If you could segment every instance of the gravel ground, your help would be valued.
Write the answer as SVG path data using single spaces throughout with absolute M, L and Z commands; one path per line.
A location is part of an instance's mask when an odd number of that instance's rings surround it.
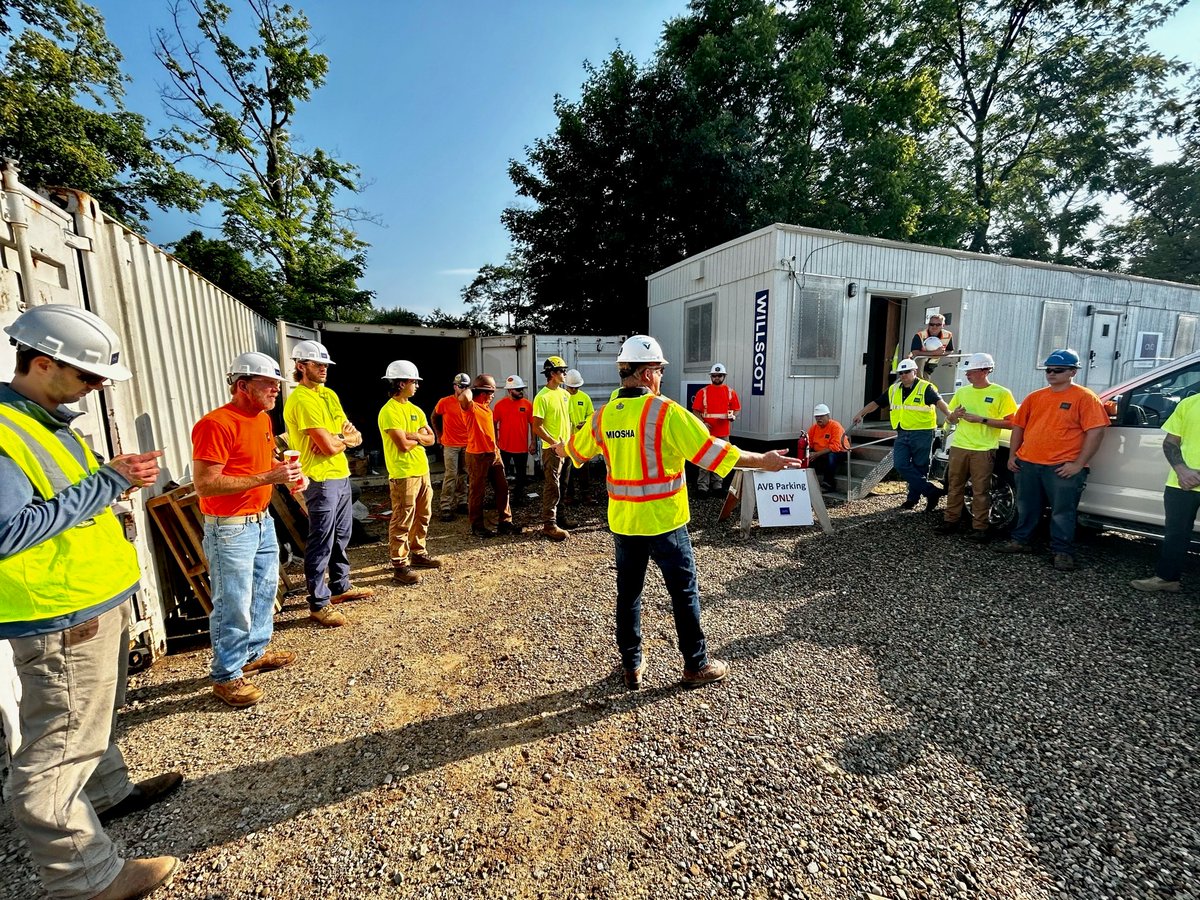
M 435 525 L 430 547 L 447 565 L 415 588 L 392 587 L 381 544 L 355 549 L 356 582 L 381 589 L 376 600 L 347 606 L 351 628 L 310 628 L 301 598 L 292 598 L 277 624 L 276 645 L 302 654 L 296 667 L 258 677 L 267 699 L 251 711 L 229 711 L 208 693 L 206 650 L 176 653 L 134 679 L 121 719 L 126 756 L 137 777 L 178 768 L 188 779 L 176 800 L 114 824 L 109 831 L 128 855 L 178 854 L 186 861 L 168 896 L 184 898 L 487 897 L 1096 898 L 1200 898 L 1200 828 L 1197 824 L 1197 592 L 1140 596 L 1125 583 L 1152 570 L 1154 545 L 1107 534 L 1082 544 L 1080 572 L 1056 574 L 1044 558 L 1005 558 L 955 537 L 934 537 L 927 514 L 898 512 L 894 496 L 832 508 L 836 531 L 755 529 L 747 539 L 716 519 L 716 500 L 693 500 L 693 524 L 710 651 L 733 662 L 731 681 L 697 691 L 682 691 L 667 597 L 656 575 L 648 580 L 644 625 L 649 665 L 646 689 L 628 694 L 614 674 L 611 609 L 614 587 L 611 541 L 594 506 L 566 545 L 531 536 L 482 542 L 468 536 L 465 521 Z M 0 814 L 0 899 L 41 896 L 26 853 L 4 810 Z

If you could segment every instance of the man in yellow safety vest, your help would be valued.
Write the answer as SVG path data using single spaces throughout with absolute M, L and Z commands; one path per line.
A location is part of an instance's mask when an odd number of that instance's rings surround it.
M 729 663 L 708 657 L 705 636 L 700 623 L 700 605 L 695 562 L 687 526 L 690 517 L 684 472 L 685 460 L 723 476 L 736 467 L 775 471 L 800 465 L 800 461 L 777 451 L 751 453 L 710 435 L 702 423 L 678 404 L 660 395 L 663 367 L 668 364 L 656 339 L 638 334 L 625 342 L 616 361 L 623 385 L 616 399 L 605 405 L 558 450 L 578 468 L 600 453 L 607 463 L 608 521 L 614 536 L 617 577 L 616 635 L 625 684 L 629 689 L 641 688 L 645 667 L 640 619 L 643 587 L 649 559 L 656 561 L 671 597 L 679 648 L 684 660 L 682 684 L 694 688 L 727 678 Z
M 68 408 L 107 381 L 125 381 L 133 375 L 121 362 L 117 334 L 99 317 L 71 305 L 48 304 L 30 308 L 4 329 L 17 349 L 15 373 L 10 384 L 0 384 L 0 638 L 9 642 L 20 683 L 20 742 L 13 755 L 10 785 L 14 822 L 26 839 L 47 893 L 53 898 L 86 897 L 104 900 L 138 897 L 171 880 L 180 860 L 170 856 L 123 860 L 100 823 L 141 809 L 173 793 L 184 779 L 171 771 L 133 784 L 114 736 L 116 709 L 124 703 L 132 597 L 139 587 L 140 569 L 135 550 L 110 507 L 125 492 L 157 480 L 161 451 L 117 455 L 102 466 L 70 422 L 82 413 Z

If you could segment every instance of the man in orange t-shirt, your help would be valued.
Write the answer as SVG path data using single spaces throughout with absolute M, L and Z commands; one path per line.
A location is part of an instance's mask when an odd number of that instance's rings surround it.
M 723 364 L 717 362 L 710 369 L 710 384 L 702 388 L 695 394 L 692 405 L 693 412 L 699 416 L 713 437 L 727 440 L 731 432 L 731 424 L 740 411 L 740 401 L 736 392 L 726 384 L 727 370 Z M 701 467 L 696 482 L 698 497 L 710 493 L 715 495 L 723 493 L 723 480 L 713 472 Z
M 492 411 L 497 431 L 497 442 L 506 471 L 511 471 L 514 481 L 511 502 L 513 506 L 519 506 L 524 502 L 527 489 L 528 454 L 534 451 L 536 447 L 533 430 L 533 404 L 525 395 L 526 383 L 517 374 L 507 378 L 505 384 L 506 396 L 497 401 Z
M 807 441 L 810 466 L 817 472 L 823 487 L 831 491 L 837 491 L 836 476 L 838 468 L 844 460 L 849 448 L 849 443 L 844 429 L 837 421 L 832 419 L 830 407 L 823 403 L 817 405 L 814 409 L 815 422 L 807 432 Z
M 432 413 L 431 422 L 437 441 L 442 445 L 444 470 L 440 493 L 440 517 L 442 521 L 452 521 L 456 512 L 466 511 L 467 475 L 465 460 L 467 437 L 467 414 L 458 403 L 458 396 L 470 385 L 470 377 L 464 373 L 459 373 L 452 382 L 453 393 L 439 399 Z
M 474 380 L 472 387 L 463 390 L 458 397 L 459 405 L 468 415 L 466 457 L 470 481 L 468 512 L 472 533 L 480 537 L 490 538 L 499 534 L 519 534 L 521 529 L 513 524 L 504 467 L 496 442 L 494 421 L 490 403 L 496 389 L 495 379 L 490 374 L 479 374 Z M 486 486 L 490 481 L 493 488 L 498 519 L 497 530 L 488 529 L 484 519 L 484 501 Z
M 1014 415 L 1008 467 L 1015 474 L 1018 521 L 1008 542 L 995 548 L 1003 553 L 1027 553 L 1032 551 L 1030 540 L 1046 504 L 1051 508 L 1050 533 L 1054 568 L 1063 572 L 1075 569 L 1074 542 L 1077 505 L 1086 483 L 1088 463 L 1101 444 L 1109 418 L 1096 393 L 1072 382 L 1081 362 L 1077 353 L 1069 348 L 1052 351 L 1044 363 L 1048 386 L 1027 396 Z
M 267 411 L 275 407 L 284 378 L 276 361 L 265 354 L 253 352 L 240 355 L 232 364 L 227 375 L 232 401 L 200 418 L 192 430 L 194 484 L 204 518 L 203 550 L 207 559 L 211 586 L 210 636 L 214 655 L 210 671 L 215 695 L 236 709 L 256 704 L 264 692 L 244 676 L 253 672 L 277 669 L 294 662 L 295 653 L 267 648 L 273 633 L 274 603 L 277 589 L 279 556 L 274 524 L 268 510 L 274 485 L 289 482 L 304 485 L 299 459 L 276 460 L 274 432 Z

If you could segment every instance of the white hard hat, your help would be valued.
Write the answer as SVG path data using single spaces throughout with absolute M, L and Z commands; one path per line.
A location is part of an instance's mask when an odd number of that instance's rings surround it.
M 311 340 L 298 342 L 292 351 L 291 358 L 296 361 L 311 361 L 329 365 L 335 365 L 324 345 L 319 342 Z
M 827 405 L 822 403 L 816 405 L 813 412 L 814 416 L 825 416 L 830 415 L 831 411 Z
M 385 373 L 382 377 L 385 380 L 414 380 L 418 381 L 422 380 L 419 374 L 417 367 L 411 362 L 406 360 L 395 360 L 389 364 Z
M 934 351 L 942 348 L 943 345 L 941 339 L 931 336 L 926 338 L 923 344 L 923 348 L 928 351 Z
M 910 359 L 905 359 L 900 361 L 893 374 L 900 374 L 906 372 L 916 372 L 918 368 L 916 363 Z
M 565 376 L 564 382 L 567 386 L 575 388 L 582 387 L 585 382 L 580 372 L 576 369 L 569 369 Z
M 115 381 L 124 381 L 132 377 L 132 372 L 119 362 L 120 342 L 114 330 L 95 314 L 75 306 L 64 304 L 46 304 L 29 308 L 4 329 L 16 344 L 38 351 L 59 362 L 73 366 L 87 373 Z
M 505 390 L 523 390 L 526 388 L 526 384 L 519 375 L 512 375 L 507 378 L 505 382 Z
M 267 377 L 282 382 L 286 380 L 282 374 L 278 363 L 274 358 L 262 352 L 253 351 L 243 353 L 236 357 L 230 365 L 227 374 L 227 383 L 232 384 L 241 376 Z
M 979 369 L 993 369 L 995 364 L 992 355 L 985 353 L 974 353 L 968 360 L 965 368 L 967 371 Z
M 655 363 L 667 365 L 661 346 L 658 341 L 648 335 L 635 335 L 626 340 L 623 344 L 617 358 L 618 363 L 640 364 Z
M 715 363 L 710 370 L 710 375 L 716 374 L 727 375 L 727 371 L 725 365 L 720 363 Z

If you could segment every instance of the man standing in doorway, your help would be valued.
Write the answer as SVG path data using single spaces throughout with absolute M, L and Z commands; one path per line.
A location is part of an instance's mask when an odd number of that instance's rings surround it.
M 731 432 L 731 424 L 740 412 L 740 401 L 736 392 L 726 384 L 727 368 L 721 363 L 716 363 L 710 369 L 710 384 L 700 389 L 693 398 L 692 409 L 701 419 L 713 437 L 727 440 Z M 701 466 L 696 483 L 698 496 L 721 495 L 723 486 L 722 476 Z
M 924 375 L 927 380 L 939 364 L 939 359 L 945 355 L 954 352 L 953 333 L 944 327 L 944 317 L 938 312 L 929 316 L 926 328 L 915 333 L 911 341 L 909 359 L 924 359 Z M 931 338 L 938 342 L 941 346 L 934 346 Z
M 1028 395 L 1014 414 L 1008 466 L 1015 473 L 1018 520 L 1009 541 L 996 547 L 1002 553 L 1032 553 L 1030 541 L 1047 503 L 1051 509 L 1050 532 L 1054 569 L 1068 572 L 1076 568 L 1074 541 L 1078 501 L 1085 487 L 1089 461 L 1101 444 L 1109 418 L 1095 392 L 1072 382 L 1081 362 L 1077 353 L 1070 349 L 1053 350 L 1044 363 L 1047 386 Z
M 557 356 L 550 356 L 545 360 L 543 368 L 546 385 L 535 397 L 533 411 L 533 427 L 535 435 L 543 441 L 541 458 L 544 478 L 542 501 L 543 536 L 554 541 L 564 541 L 569 533 L 561 503 L 563 461 L 557 451 L 569 437 L 570 420 L 566 393 L 562 385 L 568 369 L 565 360 Z
M 528 477 L 527 473 L 529 456 L 535 450 L 535 440 L 533 434 L 533 403 L 525 397 L 526 384 L 520 376 L 512 375 L 507 378 L 505 384 L 506 396 L 498 400 L 493 407 L 493 414 L 497 435 L 497 442 L 506 470 L 511 471 L 514 481 L 510 501 L 513 506 L 522 505 L 526 500 Z
M 305 574 L 311 619 L 326 628 L 346 625 L 346 617 L 333 606 L 344 601 L 363 599 L 375 595 L 372 588 L 355 588 L 350 582 L 350 567 L 347 550 L 352 530 L 350 475 L 345 450 L 362 445 L 362 435 L 346 417 L 337 394 L 326 386 L 329 367 L 334 364 L 324 346 L 316 341 L 301 341 L 293 350 L 295 388 L 285 402 L 284 417 L 290 447 L 300 452 L 301 468 L 309 483 L 304 493 L 309 520 L 309 528 L 305 554 Z
M 947 474 L 947 499 L 942 522 L 933 530 L 940 534 L 952 534 L 958 530 L 965 505 L 965 490 L 968 479 L 972 485 L 972 523 L 971 540 L 984 544 L 988 538 L 991 482 L 996 451 L 999 446 L 1002 430 L 1012 428 L 1011 417 L 1018 407 L 1008 388 L 990 382 L 989 377 L 994 367 L 994 359 L 988 353 L 974 353 L 967 362 L 966 375 L 969 385 L 957 388 L 951 400 L 949 422 L 957 424 L 949 454 Z
M 914 510 L 923 495 L 926 499 L 926 510 L 933 511 L 944 492 L 927 480 L 933 437 L 937 425 L 936 410 L 948 415 L 949 409 L 932 384 L 917 377 L 917 365 L 912 359 L 901 360 L 897 368 L 898 379 L 882 395 L 866 405 L 852 420 L 858 426 L 865 416 L 881 408 L 889 409 L 891 427 L 897 431 L 893 447 L 894 468 L 907 481 L 907 496 L 900 509 Z
M 269 649 L 278 583 L 279 553 L 274 523 L 269 510 L 274 485 L 296 482 L 299 490 L 303 478 L 298 460 L 278 461 L 275 456 L 275 439 L 268 411 L 274 408 L 284 379 L 277 362 L 266 354 L 251 351 L 238 356 L 227 370 L 231 401 L 201 418 L 192 429 L 194 484 L 204 518 L 203 549 L 207 560 L 212 592 L 210 619 L 213 693 L 229 706 L 242 709 L 260 702 L 264 691 L 244 676 L 282 668 L 295 661 L 294 652 Z
M 440 398 L 432 413 L 432 424 L 438 443 L 442 444 L 444 470 L 440 495 L 440 519 L 447 522 L 454 520 L 455 512 L 466 512 L 467 474 L 465 459 L 467 436 L 467 415 L 458 402 L 458 397 L 470 384 L 470 377 L 465 373 L 458 373 L 452 383 L 453 393 Z
M 16 347 L 15 373 L 10 384 L 0 384 L 0 638 L 9 642 L 21 688 L 19 704 L 21 743 L 14 750 L 9 784 L 13 817 L 49 897 L 112 900 L 140 897 L 171 881 L 180 861 L 170 856 L 123 860 L 101 823 L 138 811 L 172 794 L 184 779 L 172 771 L 133 784 L 115 737 L 116 711 L 124 702 L 130 638 L 131 598 L 139 588 L 140 570 L 137 554 L 110 506 L 125 492 L 156 482 L 161 451 L 116 456 L 102 466 L 71 422 L 82 413 L 68 408 L 106 382 L 130 380 L 132 373 L 121 362 L 117 334 L 99 317 L 71 305 L 49 304 L 31 307 L 4 329 Z

